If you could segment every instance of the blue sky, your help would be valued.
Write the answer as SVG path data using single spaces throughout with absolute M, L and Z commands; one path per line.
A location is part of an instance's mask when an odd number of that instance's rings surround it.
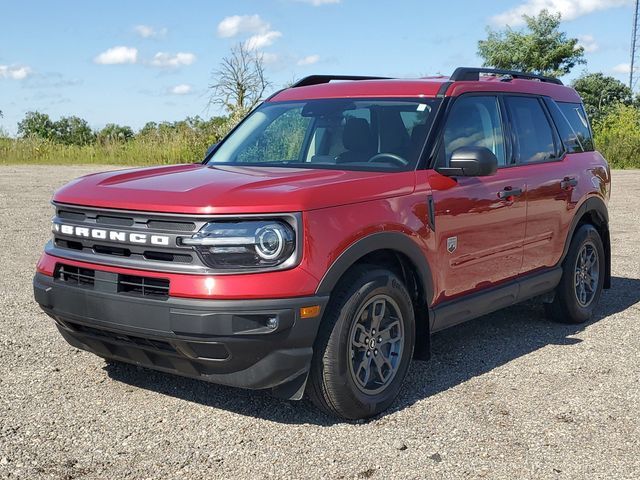
M 563 30 L 581 39 L 587 50 L 587 71 L 601 71 L 627 82 L 633 0 L 521 0 L 428 2 L 424 0 L 235 0 L 131 1 L 111 0 L 107 2 L 2 0 L 0 22 L 0 108 L 4 113 L 0 127 L 14 135 L 17 123 L 29 109 L 45 112 L 56 118 L 63 115 L 77 115 L 86 119 L 96 129 L 112 122 L 139 128 L 147 121 L 172 121 L 195 115 L 207 117 L 220 112 L 206 109 L 211 73 L 233 44 L 244 40 L 264 54 L 268 77 L 275 88 L 312 73 L 369 74 L 396 76 L 419 76 L 439 73 L 448 74 L 457 66 L 481 65 L 476 53 L 477 41 L 485 37 L 485 26 L 500 28 L 507 24 L 517 27 L 520 13 L 535 13 L 544 7 L 564 13 Z M 576 77 L 585 69 L 579 66 L 566 80 Z

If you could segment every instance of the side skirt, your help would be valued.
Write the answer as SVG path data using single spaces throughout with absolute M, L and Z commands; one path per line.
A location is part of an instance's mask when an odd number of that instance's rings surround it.
M 559 283 L 562 276 L 562 268 L 558 266 L 550 270 L 526 276 L 510 282 L 507 284 L 469 295 L 462 298 L 449 301 L 436 306 L 432 310 L 432 317 L 431 332 L 437 332 L 464 322 L 549 292 L 553 290 Z

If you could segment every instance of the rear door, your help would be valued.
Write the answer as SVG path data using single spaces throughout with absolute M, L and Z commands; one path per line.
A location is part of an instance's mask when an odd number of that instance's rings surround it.
M 561 141 L 552 119 L 551 111 L 543 98 L 532 96 L 505 96 L 504 100 L 511 126 L 514 150 L 517 167 L 515 167 L 526 180 L 527 197 L 527 220 L 524 243 L 522 273 L 554 266 L 558 263 L 563 251 L 566 231 L 572 216 L 572 193 L 577 177 L 576 164 L 566 155 L 567 150 Z
M 452 153 L 458 148 L 468 146 L 482 146 L 491 149 L 498 159 L 499 169 L 495 175 L 483 177 L 447 177 L 434 170 L 429 171 L 429 181 L 432 189 L 435 217 L 435 231 L 439 265 L 434 270 L 437 276 L 438 291 L 442 292 L 437 301 L 442 301 L 477 290 L 488 288 L 517 276 L 521 270 L 526 217 L 525 188 L 525 179 L 518 169 L 513 168 L 510 145 L 506 140 L 507 125 L 504 121 L 500 98 L 490 94 L 468 95 L 457 98 L 449 111 L 439 143 L 436 165 L 447 166 Z

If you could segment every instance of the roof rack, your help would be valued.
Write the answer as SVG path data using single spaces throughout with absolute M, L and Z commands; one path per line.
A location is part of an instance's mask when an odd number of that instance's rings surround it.
M 335 80 L 340 80 L 338 81 L 347 80 L 355 81 L 364 80 L 383 80 L 390 79 L 389 77 L 371 76 L 362 76 L 340 75 L 312 75 L 303 78 L 292 85 L 290 88 L 294 88 L 328 83 Z
M 509 76 L 515 79 L 520 79 L 537 80 L 541 82 L 563 85 L 562 81 L 556 78 L 539 75 L 530 73 L 499 69 L 487 68 L 458 67 L 450 77 L 450 81 L 478 81 L 481 73 L 489 74 L 499 76 Z

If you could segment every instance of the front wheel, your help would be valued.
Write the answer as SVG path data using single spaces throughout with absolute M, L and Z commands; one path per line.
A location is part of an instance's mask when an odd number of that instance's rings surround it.
M 581 323 L 590 319 L 598 303 L 603 288 L 605 273 L 605 259 L 604 250 L 601 238 L 597 230 L 591 225 L 585 224 L 576 231 L 563 264 L 563 274 L 560 282 L 555 292 L 555 297 L 552 303 L 545 305 L 546 314 L 552 320 L 564 323 Z
M 346 275 L 334 292 L 319 331 L 310 373 L 308 392 L 313 402 L 322 410 L 333 415 L 352 420 L 374 416 L 389 407 L 398 394 L 412 358 L 415 338 L 415 321 L 411 298 L 401 280 L 393 272 L 373 266 L 358 266 Z

